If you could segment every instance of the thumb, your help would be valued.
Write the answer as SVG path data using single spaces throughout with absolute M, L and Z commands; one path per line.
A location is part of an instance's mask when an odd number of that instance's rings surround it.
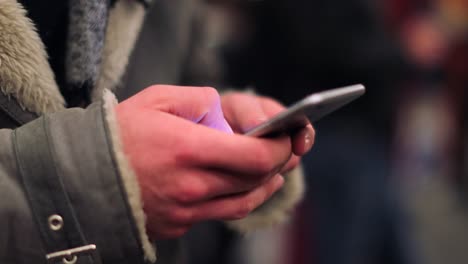
M 219 99 L 217 103 L 209 112 L 208 111 L 205 115 L 198 123 L 227 133 L 232 134 L 234 133 L 232 129 L 224 117 L 222 110 L 222 108 Z
M 224 117 L 221 105 L 220 97 L 216 89 L 209 87 L 189 87 L 181 86 L 157 85 L 149 88 L 152 90 L 156 90 L 156 91 L 150 100 L 150 104 L 160 110 L 194 122 L 206 126 L 229 133 L 233 133 L 232 129 Z

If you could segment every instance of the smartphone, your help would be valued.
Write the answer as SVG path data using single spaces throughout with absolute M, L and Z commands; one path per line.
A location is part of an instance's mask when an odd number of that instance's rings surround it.
M 272 137 L 279 134 L 288 133 L 293 133 L 307 125 L 308 123 L 317 121 L 323 117 L 347 104 L 361 96 L 365 93 L 365 88 L 362 84 L 358 84 L 340 88 L 332 89 L 312 94 L 293 104 L 284 111 L 246 132 L 245 135 L 260 137 Z

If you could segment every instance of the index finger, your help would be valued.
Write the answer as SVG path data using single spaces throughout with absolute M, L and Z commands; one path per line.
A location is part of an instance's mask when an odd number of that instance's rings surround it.
M 308 152 L 314 144 L 315 138 L 315 131 L 312 125 L 309 121 L 306 126 L 299 130 L 291 134 L 292 150 L 295 155 L 301 156 Z M 266 114 L 271 117 L 277 114 L 286 108 L 278 102 L 270 98 L 265 97 L 261 97 L 260 101 L 263 109 Z
M 229 134 L 203 126 L 194 124 L 184 120 L 179 121 L 186 122 L 183 135 L 181 133 L 178 142 L 183 145 L 182 151 L 175 157 L 181 161 L 195 163 L 194 165 L 203 166 L 207 168 L 217 168 L 248 175 L 264 175 L 278 170 L 278 167 L 284 165 L 290 157 L 292 153 L 290 138 L 286 136 L 274 138 L 258 138 L 246 136 L 238 134 Z
M 260 123 L 266 121 L 268 117 L 264 110 L 260 101 L 257 97 L 251 94 L 245 93 L 241 93 L 237 92 L 227 94 L 222 97 L 222 107 L 224 115 L 229 124 L 233 127 L 235 131 L 239 133 L 243 133 Z
M 312 147 L 314 143 L 315 139 L 315 131 L 311 124 L 308 124 L 308 125 L 301 129 L 297 132 L 291 135 L 292 146 L 292 150 L 295 155 L 301 156 L 307 153 Z

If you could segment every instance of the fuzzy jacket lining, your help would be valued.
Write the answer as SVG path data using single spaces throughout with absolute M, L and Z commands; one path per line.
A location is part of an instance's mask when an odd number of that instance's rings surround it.
M 145 257 L 145 259 L 153 263 L 156 261 L 156 251 L 149 239 L 146 232 L 146 217 L 143 210 L 143 204 L 141 200 L 141 194 L 136 177 L 124 153 L 120 140 L 119 132 L 116 118 L 114 108 L 117 103 L 117 100 L 112 92 L 105 90 L 103 96 L 105 116 L 110 132 L 110 138 L 115 152 L 114 154 L 116 158 L 119 172 L 122 178 L 127 197 L 139 234 Z

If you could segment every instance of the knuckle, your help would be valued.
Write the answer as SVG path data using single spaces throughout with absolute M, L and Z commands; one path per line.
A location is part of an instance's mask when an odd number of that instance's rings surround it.
M 200 196 L 196 190 L 187 188 L 185 189 L 180 191 L 176 197 L 176 201 L 182 204 L 188 204 L 193 202 L 199 199 L 199 195 Z
M 145 89 L 144 91 L 149 92 L 161 92 L 161 90 L 168 88 L 165 85 L 155 84 L 156 85 L 152 85 Z
M 230 91 L 226 93 L 223 93 L 223 98 L 227 98 L 227 99 L 235 101 L 236 100 L 244 98 L 246 95 L 243 93 L 236 91 Z
M 181 227 L 183 228 L 178 228 L 174 230 L 172 235 L 174 236 L 172 237 L 180 237 L 184 235 L 188 230 L 188 228 L 186 227 Z
M 293 156 L 286 164 L 280 172 L 288 172 L 293 169 L 297 167 L 300 163 L 300 161 L 299 157 L 295 156 Z
M 258 170 L 261 174 L 268 174 L 275 169 L 276 165 L 274 162 L 271 154 L 259 148 L 259 149 L 256 150 L 254 154 L 256 158 L 256 166 Z
M 174 153 L 174 157 L 175 161 L 179 164 L 190 164 L 194 162 L 196 160 L 197 156 L 195 148 L 190 146 L 189 142 L 182 137 L 179 139 L 181 140 L 181 144 L 177 144 L 177 146 L 175 146 Z
M 281 185 L 276 185 L 269 188 L 264 191 L 261 195 L 261 202 L 259 203 L 263 203 L 270 199 L 272 196 L 282 188 L 283 184 L 279 184 Z
M 267 120 L 263 114 L 264 113 L 252 113 L 252 114 L 245 118 L 245 120 L 243 123 L 246 128 L 252 128 L 261 123 Z
M 201 148 L 200 136 L 196 133 L 187 135 L 187 133 L 176 133 L 174 136 L 176 139 L 177 144 L 174 144 L 173 149 L 173 154 L 172 158 L 175 163 L 180 166 L 184 167 L 201 164 L 206 158 Z
M 205 191 L 201 184 L 196 181 L 187 179 L 183 179 L 185 180 L 179 182 L 177 189 L 173 195 L 174 200 L 179 203 L 182 204 L 189 204 L 197 201 L 202 199 L 205 195 Z
M 296 156 L 293 156 L 290 161 L 290 163 L 291 169 L 297 167 L 300 163 L 300 158 Z
M 242 219 L 248 216 L 256 207 L 256 205 L 254 201 L 250 200 L 246 200 L 245 202 L 241 204 L 234 214 L 233 217 L 233 219 Z
M 210 101 L 218 101 L 220 97 L 219 93 L 218 92 L 215 88 L 211 87 L 203 87 L 201 88 L 204 95 L 206 97 L 210 99 Z
M 179 209 L 170 210 L 168 213 L 168 220 L 173 223 L 180 224 L 191 224 L 193 219 L 193 217 L 190 211 L 182 208 L 177 208 Z
M 163 237 L 169 239 L 178 238 L 184 235 L 189 229 L 189 227 L 184 226 L 182 227 L 178 227 L 170 228 L 164 231 Z

